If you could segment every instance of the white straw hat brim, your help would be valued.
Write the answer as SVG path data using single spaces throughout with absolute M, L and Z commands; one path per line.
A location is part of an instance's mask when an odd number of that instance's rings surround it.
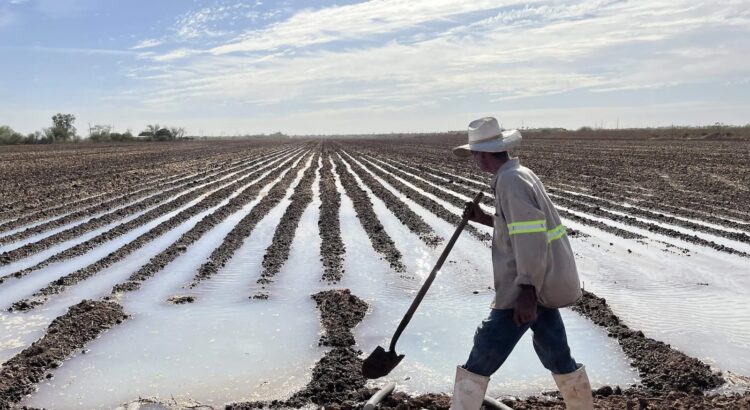
M 486 152 L 503 152 L 511 149 L 520 144 L 522 138 L 519 130 L 508 130 L 502 132 L 497 138 L 486 141 L 471 143 L 453 148 L 454 155 L 461 157 L 467 157 L 471 156 L 471 151 Z

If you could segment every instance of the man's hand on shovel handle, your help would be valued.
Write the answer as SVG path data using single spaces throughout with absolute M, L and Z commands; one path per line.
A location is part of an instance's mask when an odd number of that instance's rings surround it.
M 494 222 L 492 216 L 484 212 L 479 205 L 472 202 L 466 202 L 466 203 L 462 217 L 467 217 L 468 215 L 468 220 L 492 227 L 494 226 Z
M 513 315 L 513 319 L 517 326 L 521 326 L 535 321 L 537 317 L 537 297 L 535 287 L 528 285 L 521 287 L 521 291 L 517 299 Z

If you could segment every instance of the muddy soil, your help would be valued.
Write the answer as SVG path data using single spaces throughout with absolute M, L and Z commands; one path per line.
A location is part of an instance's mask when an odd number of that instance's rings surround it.
M 218 272 L 242 245 L 252 232 L 256 226 L 284 197 L 289 187 L 299 172 L 305 165 L 312 152 L 308 150 L 295 166 L 290 168 L 286 173 L 251 210 L 248 214 L 243 217 L 237 224 L 225 237 L 221 245 L 214 250 L 206 262 L 201 265 L 189 286 L 191 288 L 195 287 L 199 282 L 209 279 Z M 278 178 L 278 173 L 272 173 L 264 178 L 266 185 Z M 278 168 L 283 169 L 289 168 L 293 162 L 289 162 Z
M 141 185 L 181 175 L 193 174 L 231 163 L 244 156 L 246 149 L 257 150 L 279 149 L 285 145 L 259 141 L 254 143 L 236 142 L 219 144 L 203 141 L 165 144 L 128 144 L 86 145 L 79 144 L 47 146 L 33 146 L 6 148 L 0 155 L 0 221 L 6 221 L 32 214 L 39 220 L 52 217 L 83 207 L 100 203 L 139 189 Z
M 177 185 L 181 181 L 186 181 L 192 178 L 199 178 L 208 174 L 208 172 L 187 175 L 170 176 L 155 182 L 146 182 L 130 189 L 118 196 L 108 200 L 108 195 L 102 194 L 98 199 L 103 199 L 100 203 L 90 206 L 80 206 L 76 203 L 66 205 L 61 207 L 64 211 L 78 210 L 74 212 L 24 230 L 12 235 L 0 238 L 1 244 L 13 242 L 44 231 L 85 217 L 92 213 L 107 211 L 112 207 L 150 195 Z M 22 227 L 44 219 L 48 214 L 41 212 L 34 212 L 0 224 L 0 232 L 6 231 Z M 59 220 L 58 225 L 52 224 Z
M 335 165 L 335 169 L 340 181 L 344 188 L 348 197 L 352 200 L 356 213 L 357 217 L 368 236 L 374 249 L 383 256 L 384 259 L 390 263 L 391 268 L 398 272 L 405 272 L 406 268 L 402 261 L 402 255 L 391 238 L 386 232 L 374 211 L 368 194 L 359 185 L 338 156 L 332 154 L 332 158 Z
M 647 230 L 651 232 L 682 240 L 683 241 L 711 248 L 722 252 L 750 258 L 750 254 L 692 235 L 680 232 L 651 223 L 642 221 L 630 216 L 617 214 L 605 210 L 597 206 L 586 204 L 561 197 L 556 197 L 553 201 L 565 207 L 582 212 L 595 215 L 631 226 Z
M 421 239 L 424 243 L 433 248 L 441 244 L 443 240 L 440 236 L 436 235 L 432 228 L 415 212 L 389 190 L 377 181 L 371 174 L 366 171 L 354 161 L 350 160 L 346 162 L 363 183 L 373 192 L 400 221 Z
M 29 298 L 14 303 L 9 309 L 24 311 L 32 309 L 46 302 L 49 296 L 57 294 L 74 285 L 94 275 L 103 269 L 122 259 L 154 239 L 160 236 L 194 216 L 218 204 L 232 194 L 236 189 L 266 173 L 270 169 L 263 168 L 230 185 L 212 193 L 200 202 L 186 209 L 125 245 L 96 262 L 52 282 L 45 287 L 36 292 Z M 136 280 L 143 275 L 147 276 L 156 272 L 150 272 L 163 262 L 184 252 L 186 248 L 185 244 L 173 245 L 166 251 L 161 253 L 161 259 L 149 263 L 149 270 L 139 270 Z M 184 238 L 194 242 L 194 236 Z M 127 288 L 126 284 L 121 284 L 123 288 Z M 269 164 L 269 168 L 274 166 Z
M 290 197 L 290 202 L 276 228 L 271 242 L 264 255 L 262 263 L 263 270 L 257 283 L 264 286 L 273 282 L 273 279 L 287 260 L 295 234 L 301 218 L 313 198 L 312 186 L 317 170 L 320 157 L 319 152 L 316 152 L 309 167 L 305 171 Z M 291 174 L 295 179 L 298 173 Z M 279 192 L 282 196 L 286 193 Z
M 0 374 L 0 409 L 9 409 L 26 395 L 35 391 L 36 385 L 44 378 L 52 377 L 51 371 L 59 366 L 74 352 L 79 350 L 106 330 L 120 323 L 128 317 L 118 303 L 84 300 L 70 308 L 65 314 L 57 318 L 50 324 L 44 337 L 35 342 L 31 346 L 19 353 L 3 364 Z
M 385 163 L 391 169 L 396 169 L 408 175 L 415 176 L 423 179 L 430 183 L 449 191 L 460 194 L 469 198 L 473 198 L 478 191 L 490 192 L 491 186 L 489 182 L 485 185 L 481 186 L 474 186 L 480 184 L 472 184 L 464 180 L 460 180 L 468 184 L 458 184 L 453 181 L 458 178 L 448 179 L 433 175 L 429 172 L 422 171 L 400 163 L 388 158 L 378 155 L 377 159 Z M 483 195 L 482 203 L 490 207 L 494 207 L 494 200 L 492 195 Z M 448 192 L 447 198 L 452 198 L 455 196 Z M 471 186 L 464 186 L 470 184 Z
M 462 218 L 451 212 L 437 202 L 420 193 L 419 191 L 411 188 L 397 179 L 392 175 L 375 166 L 365 160 L 360 156 L 353 154 L 354 159 L 365 165 L 369 171 L 376 175 L 401 193 L 407 198 L 412 200 L 432 213 L 444 220 L 453 225 L 458 225 Z M 489 244 L 492 238 L 489 234 L 480 231 L 470 224 L 464 228 L 476 238 Z M 351 154 L 351 152 L 346 153 Z
M 57 253 L 42 261 L 30 267 L 0 277 L 0 284 L 11 278 L 20 278 L 32 272 L 47 266 L 52 263 L 63 261 L 71 258 L 83 255 L 93 248 L 118 237 L 167 213 L 175 210 L 204 195 L 216 195 L 220 192 L 229 192 L 231 187 L 237 188 L 241 186 L 237 180 L 228 179 L 210 182 L 176 198 L 160 207 L 155 208 L 132 220 L 116 226 L 109 230 L 77 245 Z M 284 159 L 279 159 L 261 166 L 251 166 L 242 170 L 234 177 L 239 178 L 245 176 L 256 177 L 271 169 Z M 152 230 L 134 240 L 142 243 L 154 237 L 150 234 L 156 231 Z M 192 207 L 183 211 L 174 217 L 191 215 Z M 170 219 L 154 228 L 160 233 Z
M 341 237 L 339 213 L 341 202 L 333 174 L 330 156 L 331 149 L 329 144 L 323 143 L 322 166 L 320 170 L 320 190 L 321 204 L 319 208 L 319 217 L 318 226 L 321 238 L 321 259 L 324 269 L 322 280 L 331 284 L 338 283 L 344 274 L 343 259 L 345 248 Z
M 160 215 L 174 209 L 178 208 L 206 191 L 208 186 L 215 186 L 218 182 L 211 183 L 207 186 L 200 187 L 212 180 L 224 177 L 234 172 L 242 173 L 253 169 L 259 160 L 255 160 L 231 169 L 193 179 L 176 187 L 115 211 L 92 219 L 63 231 L 2 254 L 7 260 L 14 261 L 25 258 L 55 245 L 75 238 L 86 233 L 150 208 L 157 207 L 127 223 L 130 229 L 140 226 Z M 46 227 L 40 230 L 41 232 L 67 224 L 72 221 L 63 221 L 66 217 L 52 222 Z M 89 216 L 88 211 L 82 211 L 81 215 Z M 117 227 L 119 232 L 127 232 L 121 227 Z M 11 235 L 13 241 L 21 239 Z M 107 235 L 107 240 L 112 239 L 113 235 Z
M 621 203 L 625 202 L 658 212 L 670 213 L 687 218 L 703 220 L 750 233 L 750 213 L 737 204 L 750 204 L 750 167 L 746 160 L 750 153 L 750 146 L 744 141 L 717 141 L 653 140 L 646 134 L 616 140 L 584 138 L 580 133 L 553 133 L 543 135 L 531 133 L 514 153 L 522 158 L 522 163 L 535 171 L 547 184 Z M 419 163 L 428 168 L 438 167 L 449 174 L 466 176 L 480 180 L 487 178 L 478 172 L 470 159 L 458 159 L 449 152 L 453 146 L 464 144 L 466 140 L 465 132 L 452 135 L 427 135 L 398 139 L 344 140 L 345 145 L 356 145 L 357 149 L 368 148 L 388 157 L 398 158 L 407 163 Z
M 695 223 L 661 213 L 633 207 L 624 206 L 617 203 L 563 191 L 558 189 L 550 188 L 547 190 L 553 194 L 559 196 L 575 201 L 584 203 L 586 205 L 600 207 L 647 219 L 655 220 L 659 222 L 684 227 L 698 232 L 702 232 L 744 243 L 750 243 L 750 234 L 713 228 L 702 224 Z
M 193 185 L 198 181 L 218 178 L 246 167 L 264 159 L 282 154 L 273 150 L 268 151 L 256 149 L 246 153 L 239 153 L 232 157 L 233 161 L 222 164 L 210 164 L 210 168 L 204 168 L 199 172 L 167 178 L 150 183 L 144 182 L 133 186 L 117 197 L 99 202 L 90 206 L 84 206 L 64 205 L 66 214 L 8 236 L 0 238 L 0 244 L 10 243 L 100 213 L 112 211 L 112 209 L 141 199 L 150 200 L 155 195 L 174 190 L 174 188 L 187 188 Z M 35 212 L 0 225 L 0 231 L 12 229 L 41 220 Z M 119 214 L 124 216 L 125 207 Z
M 248 186 L 238 195 L 225 204 L 203 218 L 192 228 L 185 233 L 165 250 L 150 259 L 148 263 L 130 276 L 125 282 L 115 285 L 112 290 L 112 294 L 134 291 L 140 289 L 141 284 L 162 270 L 168 264 L 187 251 L 188 247 L 197 241 L 205 234 L 228 217 L 239 210 L 257 197 L 261 190 L 278 177 L 274 172 L 270 172 L 267 176 Z M 294 172 L 301 167 L 309 154 L 305 154 L 295 167 L 290 172 Z M 207 199 L 200 203 L 208 202 L 206 209 L 221 202 L 224 198 L 213 201 Z M 239 181 L 243 186 L 258 177 L 247 177 Z M 279 166 L 283 168 L 290 165 L 297 158 L 296 157 Z M 285 182 L 283 180 L 274 186 L 272 191 Z M 266 198 L 271 195 L 270 191 Z
M 685 392 L 697 392 L 721 386 L 725 382 L 721 375 L 712 371 L 709 366 L 672 348 L 666 344 L 647 337 L 640 331 L 635 331 L 624 325 L 608 306 L 605 299 L 598 297 L 587 291 L 583 291 L 583 298 L 572 308 L 608 331 L 609 336 L 617 339 L 624 352 L 631 360 L 632 365 L 639 371 L 643 385 L 647 388 L 656 392 L 665 392 L 674 390 Z

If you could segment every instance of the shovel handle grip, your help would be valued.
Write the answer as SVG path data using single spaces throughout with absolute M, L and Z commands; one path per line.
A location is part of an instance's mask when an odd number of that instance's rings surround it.
M 389 349 L 391 352 L 395 352 L 395 346 L 398 339 L 410 321 L 412 317 L 438 273 L 459 236 L 468 222 L 469 216 L 467 213 L 462 219 L 438 260 L 432 271 L 425 281 L 411 305 L 392 337 Z M 480 190 L 472 201 L 474 205 L 478 205 L 484 195 Z

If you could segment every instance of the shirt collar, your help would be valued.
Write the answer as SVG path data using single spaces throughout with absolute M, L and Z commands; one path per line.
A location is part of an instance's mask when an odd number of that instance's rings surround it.
M 520 164 L 519 158 L 512 158 L 503 164 L 496 172 L 493 176 L 491 182 L 491 188 L 494 189 L 496 185 L 497 179 L 501 173 L 511 169 L 517 168 Z

